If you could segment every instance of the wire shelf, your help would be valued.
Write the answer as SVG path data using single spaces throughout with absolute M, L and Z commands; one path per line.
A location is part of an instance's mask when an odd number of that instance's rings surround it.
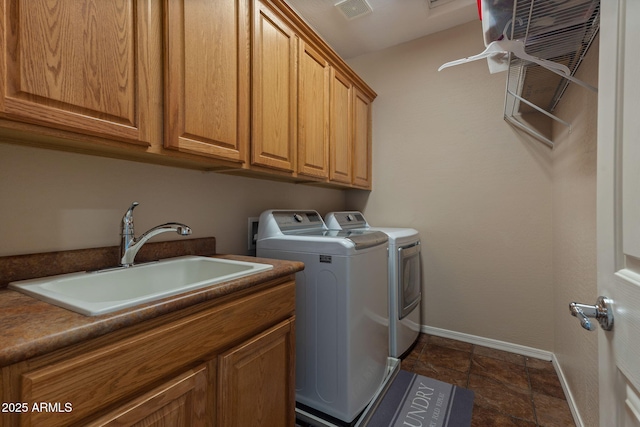
M 511 38 L 523 41 L 528 54 L 565 65 L 574 76 L 585 55 L 598 33 L 600 20 L 600 0 L 509 0 L 513 5 L 511 20 Z M 553 114 L 570 81 L 538 65 L 511 55 L 509 65 L 504 115 L 507 121 L 528 132 L 552 147 L 551 132 L 551 119 L 570 126 Z

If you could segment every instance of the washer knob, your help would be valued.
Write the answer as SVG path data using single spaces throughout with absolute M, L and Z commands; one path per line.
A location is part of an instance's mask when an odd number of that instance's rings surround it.
M 354 221 L 355 219 L 354 215 L 352 214 L 348 214 L 347 217 L 346 217 L 349 222 Z
M 296 222 L 301 223 L 303 222 L 303 217 L 299 214 L 294 214 L 294 216 L 293 217 Z

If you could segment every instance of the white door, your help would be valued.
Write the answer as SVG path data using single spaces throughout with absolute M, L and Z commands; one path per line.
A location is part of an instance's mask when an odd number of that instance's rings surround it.
M 600 425 L 604 427 L 640 427 L 640 0 L 602 0 L 598 111 L 598 212 L 598 292 L 613 301 L 614 327 L 608 332 L 598 330 L 600 399 Z

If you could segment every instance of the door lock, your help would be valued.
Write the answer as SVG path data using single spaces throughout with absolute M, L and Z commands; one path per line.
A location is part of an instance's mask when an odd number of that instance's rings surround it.
M 590 305 L 574 302 L 569 304 L 570 311 L 573 316 L 578 318 L 582 327 L 593 332 L 596 328 L 589 319 L 591 318 L 597 319 L 602 329 L 609 332 L 613 327 L 614 321 L 612 308 L 611 307 L 612 301 L 604 296 L 599 296 L 595 305 Z

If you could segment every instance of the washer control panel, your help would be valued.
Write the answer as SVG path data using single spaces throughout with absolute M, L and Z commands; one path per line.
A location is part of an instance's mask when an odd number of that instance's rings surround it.
M 325 228 L 325 226 L 320 215 L 315 211 L 276 211 L 272 213 L 277 224 L 281 231 L 289 231 L 298 229 L 302 229 Z

